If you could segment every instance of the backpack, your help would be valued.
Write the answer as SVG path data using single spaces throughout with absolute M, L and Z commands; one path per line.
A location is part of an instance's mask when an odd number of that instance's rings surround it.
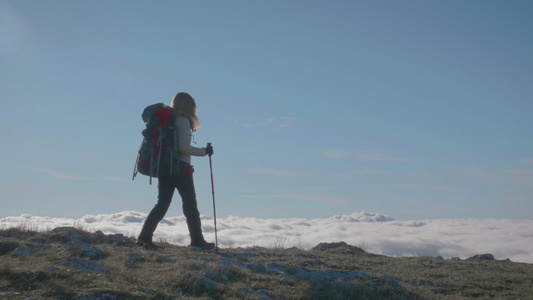
M 179 175 L 179 157 L 174 157 L 173 150 L 177 148 L 177 142 L 175 139 L 175 122 L 176 114 L 173 108 L 161 103 L 156 103 L 145 108 L 142 114 L 142 118 L 147 128 L 142 131 L 143 138 L 134 167 L 133 180 L 138 172 L 142 174 L 150 177 L 150 184 L 152 184 L 152 177 L 158 177 L 165 174 L 172 175 Z

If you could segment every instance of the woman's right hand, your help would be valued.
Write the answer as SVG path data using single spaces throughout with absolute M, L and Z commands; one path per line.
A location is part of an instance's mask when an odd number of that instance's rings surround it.
M 209 142 L 205 149 L 206 153 L 206 155 L 210 156 L 214 154 L 214 151 L 212 146 Z

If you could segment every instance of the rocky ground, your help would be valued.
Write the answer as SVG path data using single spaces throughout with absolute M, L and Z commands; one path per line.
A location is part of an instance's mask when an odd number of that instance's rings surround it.
M 530 293 L 533 288 L 533 265 L 494 260 L 491 254 L 479 255 L 466 260 L 423 257 L 393 258 L 368 253 L 359 248 L 342 243 L 322 243 L 308 251 L 295 248 L 286 249 L 276 248 L 269 249 L 260 247 L 223 249 L 216 251 L 201 251 L 201 249 L 164 244 L 156 251 L 147 251 L 135 245 L 135 239 L 119 234 L 107 235 L 101 232 L 90 233 L 71 227 L 61 227 L 48 232 L 39 232 L 16 229 L 0 230 L 0 299 L 254 299 L 492 299 L 532 299 Z

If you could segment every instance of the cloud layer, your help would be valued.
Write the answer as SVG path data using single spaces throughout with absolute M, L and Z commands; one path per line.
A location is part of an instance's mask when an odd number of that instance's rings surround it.
M 384 215 L 361 212 L 352 214 L 320 219 L 290 218 L 286 219 L 267 219 L 232 216 L 217 219 L 218 242 L 220 247 L 248 247 L 253 246 L 276 247 L 296 247 L 308 249 L 322 242 L 335 242 L 344 241 L 349 244 L 361 247 L 369 252 L 391 256 L 441 256 L 445 258 L 458 257 L 465 259 L 476 254 L 491 253 L 498 259 L 510 258 L 514 262 L 533 263 L 533 220 L 485 219 L 441 219 L 417 221 L 398 221 Z M 120 233 L 136 237 L 147 214 L 133 211 L 124 211 L 115 214 L 87 215 L 78 219 L 70 218 L 55 218 L 34 216 L 26 214 L 16 217 L 7 217 L 0 220 L 0 228 L 7 228 L 21 225 L 36 229 L 45 230 L 61 226 L 77 226 L 91 231 L 100 230 L 107 234 Z M 187 228 L 184 216 L 166 217 L 160 224 L 155 233 L 154 241 L 160 240 L 179 245 L 189 245 L 189 240 Z M 214 223 L 212 217 L 202 216 L 202 223 L 205 237 L 209 241 L 214 241 Z

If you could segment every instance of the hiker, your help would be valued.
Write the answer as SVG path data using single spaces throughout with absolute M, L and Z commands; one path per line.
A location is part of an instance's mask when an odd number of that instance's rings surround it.
M 196 115 L 197 107 L 195 100 L 187 93 L 181 92 L 175 96 L 170 105 L 174 109 L 177 116 L 175 120 L 176 134 L 174 137 L 178 143 L 177 149 L 173 149 L 175 157 L 179 157 L 182 174 L 177 176 L 171 175 L 161 175 L 158 179 L 158 202 L 149 214 L 138 237 L 137 244 L 147 249 L 156 249 L 157 247 L 153 244 L 152 239 L 153 234 L 160 221 L 163 219 L 170 205 L 175 189 L 177 189 L 182 199 L 182 206 L 191 238 L 191 246 L 200 247 L 205 250 L 214 248 L 216 244 L 206 242 L 202 233 L 200 214 L 198 210 L 194 184 L 192 174 L 194 170 L 191 164 L 191 156 L 204 156 L 213 154 L 213 149 L 211 144 L 204 148 L 194 147 L 190 145 L 192 133 L 200 128 L 200 122 Z

